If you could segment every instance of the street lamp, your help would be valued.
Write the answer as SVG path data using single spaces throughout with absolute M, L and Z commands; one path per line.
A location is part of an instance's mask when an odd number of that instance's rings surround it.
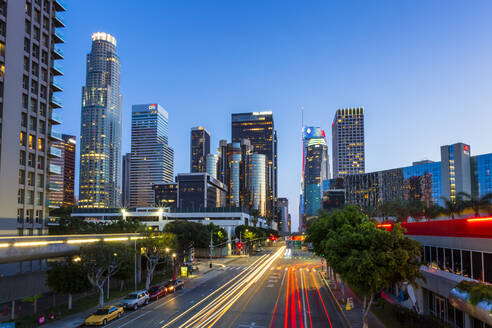
M 176 253 L 174 253 L 172 254 L 173 260 L 173 279 L 174 279 L 178 278 L 176 276 L 176 255 L 177 257 Z

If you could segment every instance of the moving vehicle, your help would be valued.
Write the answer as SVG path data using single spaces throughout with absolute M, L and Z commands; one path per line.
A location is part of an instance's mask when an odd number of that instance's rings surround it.
M 148 290 L 150 300 L 155 301 L 153 300 L 158 300 L 159 298 L 167 295 L 167 288 L 163 286 L 153 286 Z
M 120 318 L 124 311 L 123 307 L 119 306 L 112 305 L 108 305 L 103 307 L 96 310 L 96 312 L 89 316 L 85 321 L 85 326 L 91 326 L 106 325 L 110 321 L 114 320 L 116 318 Z
M 125 309 L 131 309 L 135 310 L 140 306 L 146 305 L 148 304 L 150 299 L 149 296 L 148 292 L 145 290 L 140 290 L 140 291 L 129 293 L 121 302 Z
M 167 292 L 173 292 L 176 290 L 184 288 L 184 282 L 180 280 L 169 280 L 165 285 L 166 289 L 167 287 Z

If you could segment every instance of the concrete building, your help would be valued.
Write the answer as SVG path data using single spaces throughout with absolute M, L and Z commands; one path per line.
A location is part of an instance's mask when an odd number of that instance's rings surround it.
M 364 126 L 364 108 L 348 108 L 346 109 L 338 109 L 335 115 L 332 126 L 333 176 L 334 178 L 347 176 L 345 175 L 361 174 L 365 172 L 365 149 Z
M 184 210 L 188 210 L 192 211 L 201 209 L 225 207 L 226 205 L 227 186 L 220 181 L 214 178 L 207 173 L 193 173 L 185 174 L 179 173 L 176 178 L 177 186 L 177 207 Z
M 416 284 L 410 285 L 393 286 L 391 290 L 395 295 L 399 294 L 400 290 L 409 295 L 408 300 L 401 302 L 403 306 L 416 310 L 420 313 L 433 316 L 447 323 L 452 327 L 473 328 L 487 328 L 492 326 L 492 318 L 490 314 L 492 299 L 486 298 L 474 304 L 470 300 L 470 293 L 456 287 L 462 280 L 484 285 L 492 283 L 492 217 L 470 218 L 438 220 L 407 223 L 402 223 L 406 236 L 417 241 L 422 245 L 424 265 L 419 269 L 425 279 L 417 279 Z M 387 229 L 392 229 L 392 225 L 388 223 Z
M 266 156 L 267 165 L 268 165 L 266 174 L 267 180 L 268 178 L 266 187 L 267 191 L 266 218 L 267 217 L 277 220 L 277 176 L 277 134 L 274 125 L 273 115 L 272 112 L 253 112 L 249 113 L 240 113 L 232 114 L 232 142 L 241 142 L 242 139 L 249 139 L 254 153 L 262 154 Z
M 59 141 L 60 135 L 55 126 L 61 123 L 58 113 L 63 104 L 54 94 L 64 90 L 58 77 L 64 74 L 59 62 L 64 57 L 59 45 L 65 42 L 61 29 L 66 25 L 59 13 L 66 10 L 61 2 L 54 0 L 39 1 L 5 0 L 0 2 L 0 186 L 0 235 L 28 235 L 43 234 L 45 230 L 45 221 L 49 214 L 49 209 L 54 206 L 49 201 L 49 183 L 50 175 L 61 173 L 61 168 L 50 161 L 59 155 L 51 153 L 52 141 Z
M 210 134 L 204 127 L 201 126 L 197 127 L 193 127 L 191 130 L 190 155 L 190 173 L 205 172 L 206 170 L 206 157 L 210 152 Z
M 126 208 L 130 206 L 130 175 L 131 157 L 131 153 L 126 153 L 128 154 L 123 155 L 122 164 L 122 180 L 121 178 L 122 183 L 121 204 L 122 208 Z
M 75 205 L 74 185 L 75 171 L 76 136 L 61 134 L 61 140 L 53 143 L 50 150 L 50 155 L 52 156 L 51 163 L 61 167 L 61 174 L 51 175 L 50 178 L 48 188 L 50 190 L 49 197 L 50 204 L 54 206 L 66 206 L 71 207 Z
M 173 167 L 173 149 L 168 146 L 168 114 L 163 107 L 157 104 L 132 105 L 132 129 L 131 152 L 130 179 L 130 207 L 149 207 L 154 206 L 155 197 L 154 196 L 153 185 L 157 183 L 172 182 L 174 174 Z
M 87 56 L 86 83 L 82 90 L 81 137 L 80 162 L 79 197 L 78 206 L 84 208 L 101 208 L 116 207 L 120 205 L 121 153 L 121 104 L 120 83 L 120 60 L 116 50 L 116 40 L 112 35 L 102 32 L 92 33 L 92 46 L 91 51 Z
M 441 146 L 441 172 L 442 176 L 441 180 L 442 190 L 442 196 L 452 200 L 456 200 L 456 195 L 463 192 L 471 194 L 472 190 L 471 177 L 471 166 L 470 155 L 471 151 L 470 146 L 462 143 L 455 143 L 457 144 Z

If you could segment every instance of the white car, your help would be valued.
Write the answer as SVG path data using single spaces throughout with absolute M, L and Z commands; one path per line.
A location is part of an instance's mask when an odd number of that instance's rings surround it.
M 139 291 L 130 293 L 122 300 L 121 301 L 122 306 L 126 309 L 131 309 L 136 310 L 139 306 L 146 305 L 149 303 L 150 299 L 148 292 L 145 290 L 141 290 Z

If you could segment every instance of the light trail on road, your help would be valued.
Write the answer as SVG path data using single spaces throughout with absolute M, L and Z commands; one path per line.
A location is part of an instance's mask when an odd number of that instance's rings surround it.
M 261 257 L 240 274 L 223 286 L 172 320 L 165 324 L 162 328 L 168 327 L 172 324 L 175 323 L 185 315 L 220 291 L 226 289 L 214 298 L 203 308 L 197 313 L 192 316 L 184 323 L 178 326 L 184 328 L 194 327 L 198 328 L 203 327 L 211 327 L 217 322 L 248 288 L 258 281 L 280 255 L 284 252 L 285 246 L 283 246 L 272 255 L 265 255 Z

